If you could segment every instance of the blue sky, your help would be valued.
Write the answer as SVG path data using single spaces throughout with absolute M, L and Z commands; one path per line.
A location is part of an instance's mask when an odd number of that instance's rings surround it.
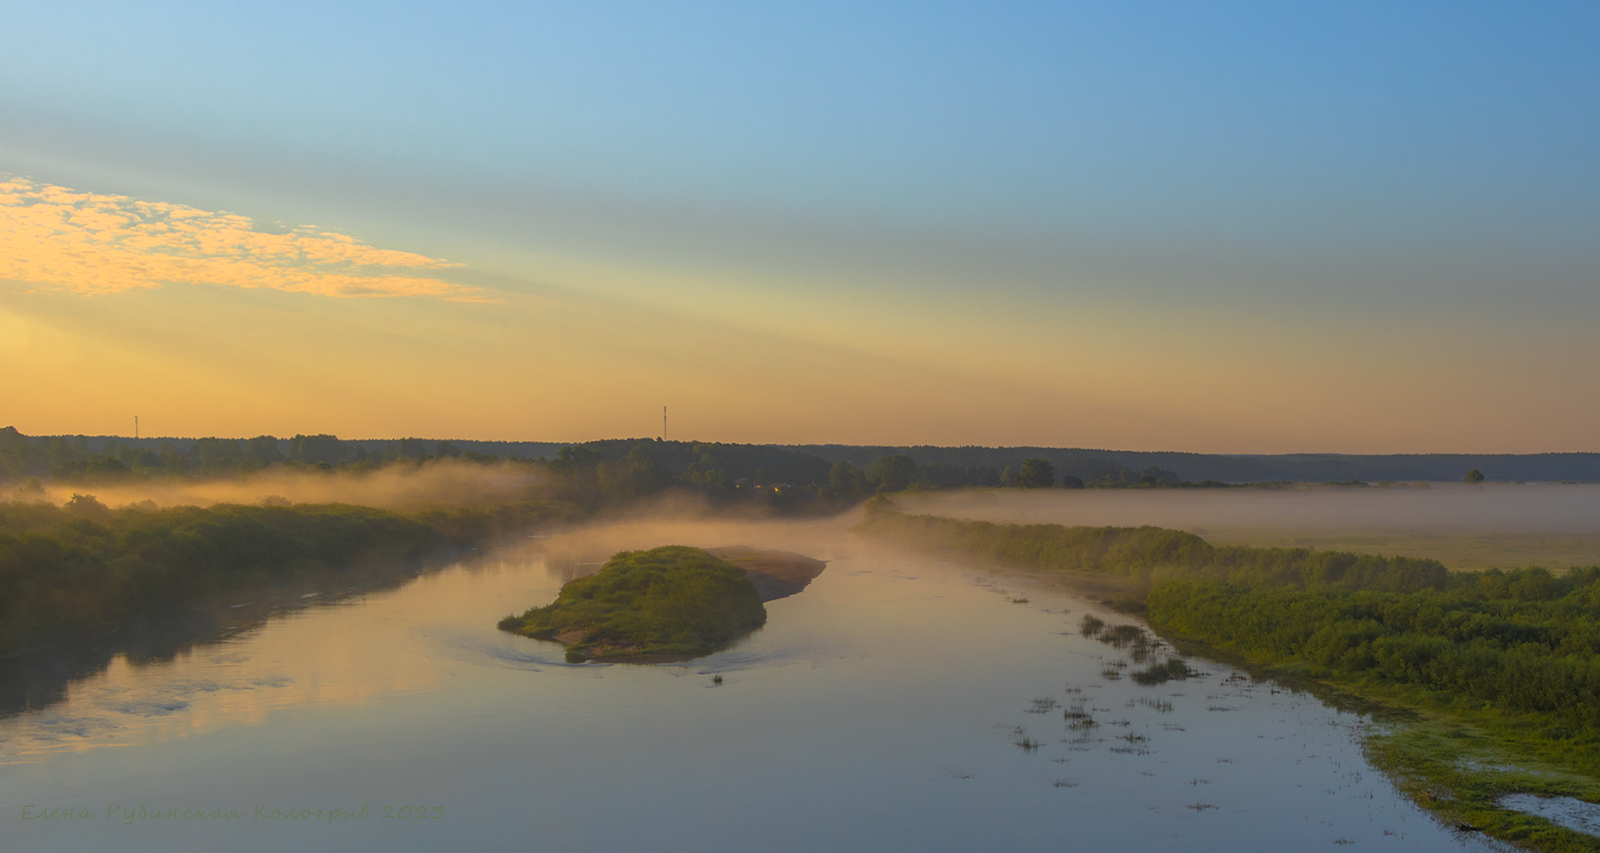
M 0 171 L 54 185 L 245 215 L 265 228 L 314 223 L 378 246 L 455 261 L 454 279 L 521 296 L 612 300 L 622 309 L 696 317 L 946 371 L 961 359 L 1034 389 L 1076 394 L 1105 407 L 1133 405 L 1112 386 L 1172 381 L 1149 351 L 1115 358 L 1098 381 L 1025 367 L 1073 354 L 1006 342 L 1008 333 L 1169 338 L 1191 344 L 1178 359 L 1251 364 L 1275 358 L 1213 342 L 1276 328 L 1414 360 L 1391 336 L 1448 341 L 1454 329 L 1517 363 L 1503 382 L 1544 389 L 1551 412 L 1586 417 L 1600 404 L 1571 398 L 1572 360 L 1590 357 L 1582 336 L 1600 316 L 1600 168 L 1600 10 L 1585 3 L 1237 3 L 1042 4 L 340 4 L 33 4 L 8 8 L 9 47 L 0 56 Z M 1229 414 L 1197 402 L 1139 415 L 1171 418 L 1174 430 L 1136 439 L 1178 449 L 1255 449 L 1253 441 L 1316 449 L 1419 447 L 1438 431 L 1423 406 L 1392 426 L 1326 433 L 1311 410 L 1266 432 L 1228 426 Z M 1581 436 L 1507 423 L 1486 434 L 1451 434 L 1452 449 L 1564 449 Z M 931 430 L 943 440 L 1080 442 L 965 422 Z M 1302 370 L 1331 371 L 1351 407 L 1372 364 L 1331 353 Z M 1412 382 L 1436 390 L 1470 387 L 1459 358 Z M 706 423 L 726 439 L 761 440 L 783 432 Z M 1257 411 L 1274 397 L 1249 397 L 1244 376 L 1222 396 Z M 817 440 L 890 440 L 856 426 Z M 1118 447 L 1115 418 L 1091 437 Z M 488 419 L 477 432 L 506 433 L 512 426 Z M 1553 336 L 1572 345 L 1529 356 Z M 10 311 L 34 310 L 18 286 Z M 982 351 L 948 351 L 963 336 Z

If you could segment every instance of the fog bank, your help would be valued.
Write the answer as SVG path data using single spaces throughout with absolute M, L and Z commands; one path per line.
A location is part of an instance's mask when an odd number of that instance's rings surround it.
M 1156 526 L 1189 530 L 1203 536 L 1212 529 L 1272 529 L 1335 533 L 1358 532 L 1463 533 L 1600 532 L 1600 485 L 1504 484 L 1436 484 L 1400 487 L 1349 487 L 1319 486 L 1190 490 L 1171 489 L 997 490 L 933 493 L 895 497 L 906 511 L 1011 523 L 1053 523 L 1071 526 Z
M 471 504 L 537 497 L 538 478 L 524 466 L 464 462 L 444 458 L 419 465 L 391 465 L 372 471 L 328 471 L 269 468 L 238 477 L 190 481 L 174 477 L 112 484 L 80 485 L 45 483 L 43 494 L 18 491 L 17 500 L 45 499 L 60 506 L 76 494 L 88 494 L 113 507 L 150 501 L 161 507 L 185 505 L 204 506 L 219 503 L 253 504 L 269 498 L 282 498 L 294 503 L 345 503 L 396 509 L 403 509 L 435 504 Z

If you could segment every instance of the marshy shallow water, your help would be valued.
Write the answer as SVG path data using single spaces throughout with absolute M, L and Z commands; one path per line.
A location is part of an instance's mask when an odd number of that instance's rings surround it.
M 0 720 L 0 798 L 10 805 L 3 824 L 8 850 L 220 848 L 234 850 L 438 850 L 448 845 L 576 850 L 1064 849 L 1265 850 L 1336 848 L 1420 850 L 1491 849 L 1481 838 L 1454 835 L 1398 795 L 1360 756 L 1361 718 L 1202 659 L 1189 662 L 1204 675 L 1147 687 L 1133 682 L 1128 653 L 1078 634 L 1083 615 L 1132 624 L 1053 587 L 982 569 L 874 549 L 834 524 L 638 526 L 537 542 L 422 576 L 399 588 L 303 609 L 168 662 L 135 667 L 122 662 L 73 684 L 63 702 Z M 500 633 L 498 618 L 551 599 L 574 571 L 589 572 L 613 549 L 670 543 L 775 547 L 832 561 L 804 593 L 769 603 L 768 626 L 724 652 L 684 665 L 566 665 L 559 646 Z M 363 808 L 366 819 L 270 819 L 272 810 Z M 238 820 L 152 819 L 170 809 L 240 810 Z M 86 820 L 21 820 L 23 806 L 92 813 Z

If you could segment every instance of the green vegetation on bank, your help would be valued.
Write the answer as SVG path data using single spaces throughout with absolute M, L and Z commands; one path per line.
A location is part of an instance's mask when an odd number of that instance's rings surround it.
M 665 546 L 646 551 L 622 551 L 613 556 L 597 574 L 568 582 L 552 604 L 502 619 L 500 629 L 535 638 L 567 642 L 566 658 L 574 663 L 592 659 L 642 659 L 706 655 L 765 624 L 767 614 L 756 589 L 743 570 L 700 549 L 681 546 Z
M 381 509 L 347 505 L 219 505 L 199 507 L 109 509 L 91 496 L 77 495 L 62 508 L 44 502 L 0 504 L 0 656 L 43 644 L 84 639 L 110 633 L 130 621 L 199 604 L 219 592 L 339 571 L 359 562 L 402 562 L 569 516 L 571 508 L 549 503 L 437 508 L 407 515 Z
M 1216 581 L 1174 579 L 1155 584 L 1146 599 L 1152 624 L 1267 663 L 1294 663 L 1308 675 L 1407 685 L 1456 694 L 1465 703 L 1546 714 L 1549 736 L 1566 740 L 1587 729 L 1589 737 L 1600 737 L 1593 724 L 1600 719 L 1600 568 L 1589 568 L 1557 578 L 1544 569 L 1484 572 L 1457 578 L 1448 589 L 1398 593 L 1368 590 L 1276 588 Z
M 1511 793 L 1575 796 L 1600 801 L 1600 568 L 1575 569 L 1559 576 L 1541 568 L 1450 574 L 1436 561 L 1283 548 L 1215 547 L 1190 533 L 1156 528 L 1070 528 L 1057 525 L 1007 525 L 903 514 L 882 502 L 871 505 L 856 531 L 913 547 L 980 557 L 1019 567 L 1114 576 L 1132 580 L 1152 625 L 1172 638 L 1199 642 L 1228 656 L 1317 680 L 1410 713 L 1410 722 L 1396 723 L 1368 743 L 1375 761 L 1421 804 L 1447 820 L 1537 850 L 1600 850 L 1600 841 L 1498 806 L 1497 797 Z
M 1431 560 L 1302 549 L 1212 545 L 1190 532 L 1160 528 L 1070 527 L 1053 524 L 1013 525 L 899 513 L 875 498 L 856 531 L 917 547 L 977 556 L 1016 566 L 1117 576 L 1148 584 L 1166 578 L 1203 578 L 1284 586 L 1359 588 L 1405 592 L 1444 587 L 1449 573 L 1441 563 Z

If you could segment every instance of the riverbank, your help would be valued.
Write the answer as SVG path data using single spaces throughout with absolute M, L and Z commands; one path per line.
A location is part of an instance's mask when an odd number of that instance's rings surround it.
M 1293 549 L 1216 548 L 1193 534 L 1150 528 L 1069 528 L 1058 525 L 1008 525 L 902 514 L 881 503 L 870 509 L 856 532 L 911 547 L 990 559 L 1008 566 L 1060 576 L 1099 575 L 1120 580 L 1131 594 L 1140 594 L 1150 624 L 1170 640 L 1246 661 L 1267 674 L 1313 679 L 1387 709 L 1385 727 L 1370 738 L 1372 760 L 1422 806 L 1453 825 L 1541 851 L 1600 850 L 1600 840 L 1504 806 L 1507 795 L 1565 796 L 1600 803 L 1600 725 L 1595 721 L 1600 704 L 1600 570 L 1575 570 L 1559 577 L 1540 569 L 1450 575 L 1429 561 Z
M 101 644 L 149 624 L 178 625 L 232 591 L 295 585 L 375 567 L 382 573 L 407 572 L 424 563 L 436 563 L 507 535 L 572 518 L 570 506 L 543 502 L 429 508 L 412 513 L 341 504 L 252 505 L 218 504 L 207 507 L 105 507 L 93 498 L 79 496 L 63 508 L 46 503 L 0 503 L 0 658 Z

